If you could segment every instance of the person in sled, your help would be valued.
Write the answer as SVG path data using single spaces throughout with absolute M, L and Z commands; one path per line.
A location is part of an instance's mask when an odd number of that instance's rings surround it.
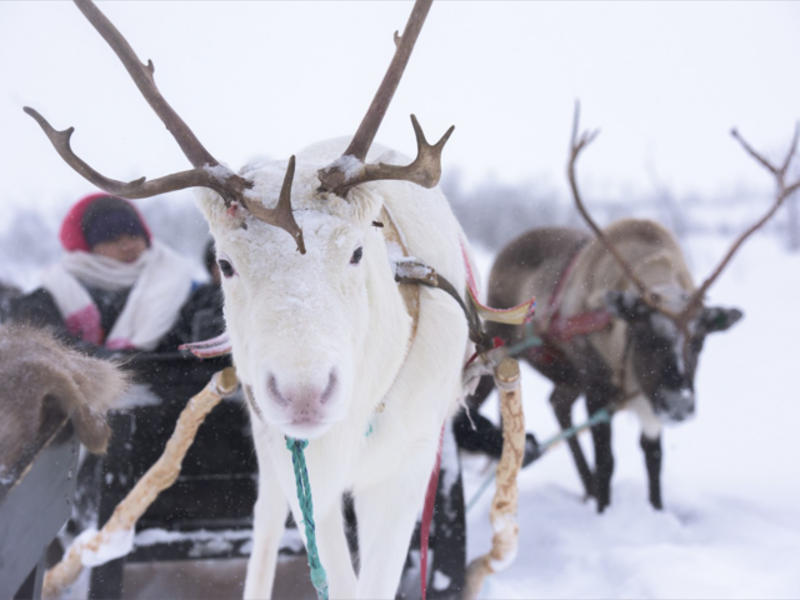
M 188 302 L 183 307 L 176 334 L 182 342 L 201 342 L 215 338 L 225 332 L 225 324 L 223 312 L 223 293 L 221 287 L 221 278 L 213 240 L 209 240 L 205 246 L 204 255 L 204 263 L 210 278 L 209 282 L 197 286 Z
M 184 304 L 190 296 L 193 286 L 191 265 L 167 246 L 153 238 L 145 221 L 135 206 L 124 200 L 102 193 L 85 196 L 71 208 L 61 225 L 59 237 L 65 253 L 61 260 L 44 271 L 41 287 L 13 301 L 10 307 L 11 320 L 26 322 L 55 330 L 62 337 L 90 352 L 99 355 L 128 350 L 151 351 L 174 351 L 180 342 L 173 331 Z

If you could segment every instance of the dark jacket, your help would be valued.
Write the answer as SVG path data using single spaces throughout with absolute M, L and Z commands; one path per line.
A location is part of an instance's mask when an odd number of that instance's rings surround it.
M 208 283 L 199 286 L 194 292 L 181 310 L 180 318 L 176 326 L 176 333 L 180 338 L 182 343 L 204 341 L 215 337 L 225 332 L 225 325 L 223 311 L 223 294 L 220 286 L 212 283 Z
M 220 287 L 210 284 L 206 284 L 198 287 L 184 305 L 175 324 L 163 337 L 153 352 L 176 352 L 179 345 L 193 341 L 200 341 L 214 337 L 222 333 L 225 328 L 222 313 L 222 295 Z M 112 353 L 103 348 L 77 339 L 68 331 L 63 318 L 51 294 L 43 288 L 39 288 L 29 294 L 8 300 L 8 321 L 24 323 L 51 330 L 61 339 L 93 355 L 104 356 Z M 121 313 L 131 289 L 112 292 L 85 286 L 101 315 L 101 325 L 104 332 L 108 334 Z

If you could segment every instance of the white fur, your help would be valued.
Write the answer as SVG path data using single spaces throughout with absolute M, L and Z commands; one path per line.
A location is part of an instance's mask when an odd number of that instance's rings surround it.
M 300 255 L 290 235 L 247 214 L 227 214 L 221 198 L 204 189 L 198 201 L 214 235 L 218 254 L 230 261 L 237 274 L 223 281 L 226 321 L 238 375 L 253 391 L 257 411 L 250 409 L 255 444 L 260 467 L 259 495 L 255 510 L 254 543 L 245 586 L 246 598 L 265 598 L 271 595 L 279 540 L 288 507 L 301 522 L 290 455 L 283 436 L 311 439 L 306 451 L 321 561 L 328 574 L 331 597 L 393 598 L 434 461 L 441 429 L 460 394 L 460 375 L 468 344 L 466 319 L 453 299 L 438 290 L 421 289 L 419 325 L 410 349 L 411 323 L 395 281 L 381 230 L 372 225 L 385 202 L 401 230 L 411 254 L 435 268 L 459 289 L 466 289 L 460 246 L 466 240 L 442 193 L 403 182 L 374 182 L 353 189 L 346 200 L 318 192 L 317 171 L 340 155 L 348 140 L 336 140 L 315 145 L 298 155 L 292 198 L 295 217 L 303 231 L 307 254 Z M 270 207 L 275 206 L 287 164 L 285 160 L 246 167 L 239 173 L 255 183 L 251 195 Z M 352 567 L 343 528 L 341 501 L 343 492 L 352 490 L 359 526 L 360 568 L 358 578 Z M 352 253 L 361 245 L 364 257 L 358 265 L 349 264 Z M 389 152 L 379 158 L 385 163 L 403 160 Z M 383 400 L 384 412 L 373 410 Z
M 656 440 L 660 438 L 663 426 L 662 422 L 655 413 L 651 404 L 644 395 L 638 394 L 626 404 L 626 408 L 630 409 L 637 417 L 640 423 L 642 436 L 650 440 Z

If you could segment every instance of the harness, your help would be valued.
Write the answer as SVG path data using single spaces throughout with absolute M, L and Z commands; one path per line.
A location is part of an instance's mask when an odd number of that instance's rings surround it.
M 526 357 L 544 372 L 553 375 L 555 371 L 564 373 L 575 370 L 571 362 L 558 345 L 570 343 L 575 337 L 590 335 L 597 332 L 610 330 L 613 318 L 611 312 L 606 309 L 597 309 L 583 312 L 567 317 L 561 316 L 561 307 L 567 283 L 582 251 L 583 247 L 577 249 L 570 259 L 565 269 L 560 276 L 546 306 L 541 324 L 536 324 L 543 343 L 528 350 Z M 610 408 L 615 410 L 640 393 L 637 389 L 626 393 L 624 389 L 627 373 L 627 363 L 630 356 L 631 345 L 630 338 L 626 338 L 621 361 L 620 388 L 616 400 Z
M 566 268 L 558 280 L 553 292 L 548 301 L 545 311 L 542 336 L 547 340 L 560 343 L 569 343 L 574 337 L 585 335 L 606 329 L 610 326 L 612 317 L 609 311 L 604 309 L 598 309 L 581 313 L 567 317 L 561 316 L 561 306 L 567 282 L 577 262 L 583 248 L 579 248 L 572 256 Z

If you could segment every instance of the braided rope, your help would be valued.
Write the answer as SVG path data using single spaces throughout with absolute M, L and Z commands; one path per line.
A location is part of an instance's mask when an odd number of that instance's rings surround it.
M 320 561 L 316 542 L 315 525 L 313 514 L 313 506 L 311 489 L 303 450 L 308 446 L 308 440 L 303 440 L 291 438 L 286 438 L 286 448 L 292 452 L 292 461 L 295 475 L 298 499 L 303 517 L 303 524 L 305 528 L 307 543 L 308 559 L 311 581 L 317 592 L 319 600 L 328 600 L 328 592 L 327 575 Z

